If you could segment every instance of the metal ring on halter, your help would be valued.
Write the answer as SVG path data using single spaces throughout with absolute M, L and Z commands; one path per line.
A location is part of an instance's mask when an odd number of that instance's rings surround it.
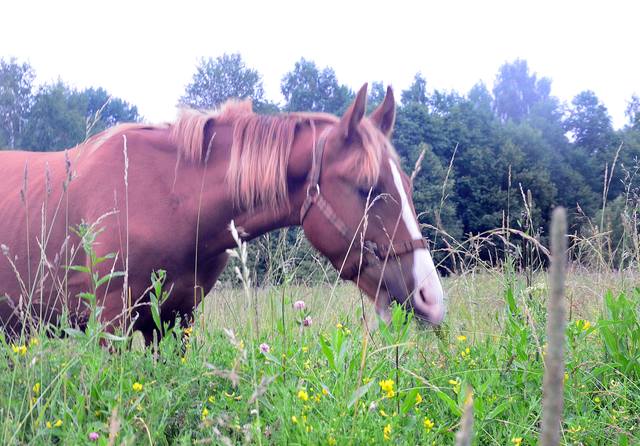
M 309 185 L 307 188 L 307 197 L 312 198 L 313 198 L 320 195 L 320 188 L 319 184 L 316 183 L 315 186 L 315 194 L 311 194 L 311 190 L 312 191 L 314 186 L 313 185 Z

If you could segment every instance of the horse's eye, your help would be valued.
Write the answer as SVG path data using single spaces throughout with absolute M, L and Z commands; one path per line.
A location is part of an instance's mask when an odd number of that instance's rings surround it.
M 369 196 L 372 200 L 377 194 L 378 196 L 379 192 L 376 187 L 372 187 L 364 188 L 366 187 L 361 187 L 357 189 L 359 193 L 362 198 L 367 199 Z

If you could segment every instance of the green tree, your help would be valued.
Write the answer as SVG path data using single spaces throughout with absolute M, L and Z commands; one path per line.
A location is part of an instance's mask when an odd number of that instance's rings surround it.
M 367 103 L 367 113 L 371 113 L 378 105 L 382 103 L 386 93 L 386 90 L 382 82 L 375 81 L 371 84 L 371 88 L 368 94 Z
M 295 65 L 293 70 L 287 73 L 283 78 L 281 84 L 281 90 L 286 102 L 284 107 L 285 111 L 304 111 L 325 112 L 339 115 L 343 113 L 353 100 L 354 94 L 348 87 L 339 83 L 336 77 L 334 70 L 328 67 L 319 70 L 314 62 L 301 58 Z
M 402 91 L 401 96 L 401 100 L 403 105 L 407 105 L 413 103 L 415 104 L 426 105 L 428 104 L 429 100 L 426 87 L 426 81 L 420 72 L 415 74 L 413 83 L 406 90 Z
M 425 154 L 421 164 L 421 168 L 413 181 L 413 201 L 419 221 L 422 225 L 422 232 L 434 245 L 432 252 L 436 262 L 449 269 L 453 269 L 452 259 L 447 254 L 447 249 L 451 241 L 450 236 L 459 241 L 462 237 L 462 224 L 457 215 L 457 203 L 455 191 L 455 172 L 448 171 L 448 165 L 443 164 L 442 160 L 436 155 L 428 144 L 422 143 L 412 150 L 409 162 L 414 164 L 420 154 L 424 150 Z
M 10 148 L 15 148 L 21 144 L 20 138 L 32 103 L 32 86 L 35 74 L 31 66 L 27 63 L 20 64 L 13 58 L 6 61 L 0 57 L 0 148 L 6 145 Z
M 573 142 L 569 159 L 586 180 L 594 192 L 602 193 L 605 172 L 611 165 L 619 143 L 612 126 L 611 119 L 606 108 L 592 91 L 585 91 L 580 93 L 573 99 L 568 116 L 565 121 L 565 130 L 573 136 Z M 620 171 L 618 170 L 614 179 L 611 183 L 616 193 L 620 192 L 619 177 Z
M 608 151 L 613 141 L 613 130 L 611 119 L 605 106 L 599 100 L 593 91 L 583 91 L 576 96 L 572 101 L 572 106 L 569 110 L 569 115 L 565 122 L 565 129 L 573 134 L 575 140 L 575 144 L 585 151 L 589 154 L 596 154 Z
M 224 54 L 216 58 L 202 58 L 196 67 L 191 83 L 186 86 L 185 94 L 178 100 L 181 105 L 202 109 L 214 109 L 231 98 L 242 99 L 252 99 L 255 111 L 271 111 L 276 107 L 265 99 L 262 77 L 257 70 L 247 67 L 240 54 Z
M 22 142 L 26 148 L 38 151 L 49 151 L 58 150 L 73 146 L 84 140 L 86 135 L 86 124 L 85 115 L 79 104 L 78 98 L 71 89 L 60 80 L 55 83 L 41 87 L 36 94 L 27 121 Z
M 33 98 L 33 103 L 28 115 L 21 140 L 24 147 L 28 149 L 40 151 L 52 151 L 71 147 L 83 141 L 88 137 L 120 122 L 138 121 L 140 118 L 137 112 L 137 108 L 118 98 L 113 98 L 102 88 L 90 88 L 82 91 L 78 91 L 69 87 L 59 80 L 55 83 L 41 87 Z
M 467 96 L 469 100 L 473 105 L 476 109 L 482 111 L 486 113 L 491 113 L 492 110 L 493 98 L 490 93 L 486 86 L 483 82 L 478 82 L 472 87 Z
M 90 120 L 95 120 L 91 133 L 91 135 L 120 123 L 129 122 L 139 122 L 141 119 L 136 106 L 130 104 L 122 99 L 111 96 L 105 89 L 92 87 L 84 90 L 79 93 L 82 99 L 87 104 L 83 106 L 86 108 L 85 116 Z
M 628 103 L 625 113 L 629 121 L 629 126 L 636 130 L 640 130 L 640 99 L 637 95 L 633 95 Z
M 503 121 L 511 120 L 519 122 L 526 118 L 535 104 L 549 97 L 551 82 L 548 78 L 542 78 L 538 79 L 536 74 L 530 74 L 528 65 L 525 60 L 517 59 L 515 61 L 503 64 L 500 68 L 494 84 L 493 92 L 494 100 L 494 109 L 498 117 Z

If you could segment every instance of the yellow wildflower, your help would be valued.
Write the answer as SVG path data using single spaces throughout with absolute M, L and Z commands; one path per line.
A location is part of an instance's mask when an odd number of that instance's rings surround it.
M 190 326 L 184 330 L 184 334 L 188 337 L 192 334 L 193 328 L 194 327 Z
M 26 345 L 19 345 L 12 344 L 12 349 L 15 354 L 19 354 L 21 356 L 25 356 L 27 352 L 27 349 Z
M 588 330 L 591 326 L 590 322 L 587 320 L 580 319 L 576 321 L 576 327 L 580 328 L 584 331 Z
M 298 420 L 296 416 L 294 415 L 292 415 L 291 418 L 291 420 L 293 424 L 297 424 L 298 422 Z
M 421 397 L 420 393 L 417 393 L 415 399 L 415 404 L 416 406 L 420 404 L 423 400 L 422 395 Z
M 305 402 L 308 401 L 309 397 L 307 392 L 303 389 L 302 389 L 297 393 L 298 398 Z
M 326 396 L 330 393 L 328 391 L 324 386 L 322 389 L 322 394 Z
M 337 443 L 336 439 L 332 436 L 331 435 L 328 439 L 328 445 L 331 446 L 336 446 L 337 444 Z
M 449 380 L 448 383 L 452 386 L 454 393 L 458 394 L 460 390 L 461 380 L 460 382 L 459 378 L 454 379 L 456 380 Z
M 464 335 L 460 335 L 456 338 L 459 342 L 463 342 L 467 340 L 467 337 Z
M 182 357 L 181 358 L 181 363 L 184 364 L 186 363 L 186 357 L 184 356 Z
M 321 400 L 321 395 L 319 394 L 315 394 L 313 397 L 314 401 L 317 403 L 319 403 Z
M 213 395 L 208 397 L 208 402 L 210 403 L 214 403 L 215 399 L 215 398 Z
M 49 421 L 46 422 L 46 427 L 49 429 L 53 428 L 52 427 L 52 423 Z
M 379 412 L 380 414 L 380 415 L 384 417 L 388 417 L 388 414 L 382 409 L 381 408 Z
M 384 440 L 388 441 L 391 437 L 391 432 L 392 430 L 391 425 L 389 422 L 384 428 L 383 432 Z
M 379 381 L 379 385 L 382 391 L 386 393 L 386 397 L 388 398 L 392 398 L 395 394 L 394 385 L 395 384 L 393 380 L 390 379 Z
M 520 446 L 522 442 L 522 437 L 513 437 L 511 440 L 512 443 L 517 446 Z
M 430 432 L 434 426 L 435 425 L 433 421 L 426 417 L 425 417 L 423 422 L 426 432 Z
M 40 383 L 38 382 L 36 383 L 35 383 L 32 389 L 35 394 L 39 394 L 41 387 Z
M 143 385 L 141 383 L 137 382 L 136 382 L 132 385 L 132 389 L 136 392 L 139 392 L 143 390 Z
M 340 323 L 337 323 L 336 326 L 337 329 L 342 329 L 343 327 L 344 326 Z
M 579 425 L 575 426 L 577 427 L 570 427 L 567 431 L 572 434 L 578 433 L 579 432 L 583 430 L 583 428 Z
M 209 412 L 208 410 L 205 406 L 202 411 L 201 415 L 202 421 L 203 419 L 204 421 L 209 414 Z
M 40 343 L 39 342 L 38 338 L 31 338 L 29 344 L 31 346 L 36 346 Z
M 63 421 L 61 419 L 57 419 L 55 423 L 54 422 L 54 427 L 61 427 L 63 425 Z

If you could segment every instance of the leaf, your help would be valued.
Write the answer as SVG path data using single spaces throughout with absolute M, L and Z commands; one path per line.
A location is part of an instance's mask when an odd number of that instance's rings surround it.
M 77 294 L 77 296 L 83 299 L 90 300 L 88 301 L 92 301 L 95 299 L 95 295 L 92 293 L 86 292 L 82 292 Z
M 97 288 L 108 281 L 116 277 L 121 277 L 125 275 L 124 272 L 119 271 L 115 271 L 113 272 L 108 274 L 96 281 L 96 283 L 95 287 Z
M 321 349 L 327 360 L 329 364 L 332 369 L 336 370 L 335 360 L 334 358 L 334 354 L 331 348 L 326 341 L 323 336 L 319 336 L 319 342 L 321 346 Z
M 403 403 L 401 407 L 401 414 L 406 414 L 411 408 L 415 406 L 416 400 L 416 396 L 418 393 L 418 389 L 413 389 L 409 391 L 408 391 L 404 399 Z
M 118 336 L 111 333 L 105 332 L 101 334 L 102 337 L 108 340 L 118 342 L 127 341 L 129 337 L 123 336 Z
M 370 388 L 370 387 L 376 382 L 372 380 L 372 381 L 360 387 L 353 392 L 349 400 L 348 405 L 347 407 L 350 408 L 361 398 L 368 392 Z
M 80 265 L 72 265 L 68 267 L 68 269 L 84 273 L 90 273 L 90 269 L 88 267 Z
M 499 415 L 507 408 L 509 407 L 510 403 L 510 402 L 506 400 L 494 407 L 489 414 L 485 415 L 487 416 L 484 418 L 489 420 L 494 419 Z
M 448 406 L 451 411 L 455 416 L 460 417 L 462 414 L 462 412 L 455 401 L 445 393 L 439 390 L 435 391 L 437 397 L 439 398 Z
M 262 352 L 262 353 L 267 359 L 275 364 L 280 365 L 281 365 L 281 363 L 279 359 L 277 358 L 272 354 L 268 352 Z
M 64 331 L 69 337 L 74 338 L 78 338 L 84 336 L 84 332 L 80 330 L 67 327 L 69 328 L 65 328 Z

